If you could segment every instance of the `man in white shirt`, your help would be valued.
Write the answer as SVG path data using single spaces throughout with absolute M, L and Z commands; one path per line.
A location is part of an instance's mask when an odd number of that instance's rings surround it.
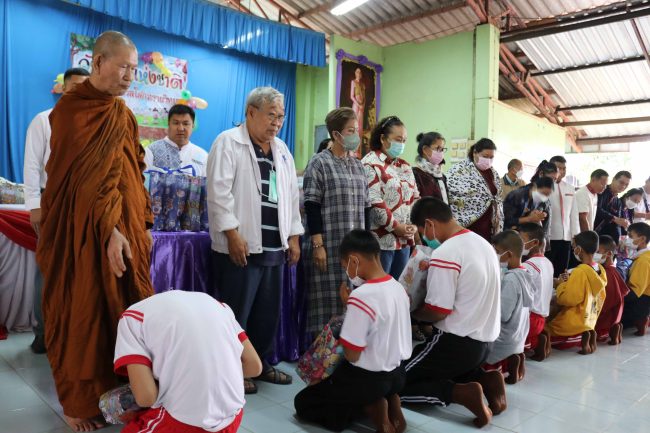
M 557 156 L 551 157 L 550 162 L 556 165 L 558 169 L 558 178 L 550 198 L 551 211 L 550 216 L 550 250 L 546 252 L 546 256 L 553 264 L 555 279 L 567 269 L 571 250 L 571 241 L 574 235 L 580 233 L 579 218 L 577 204 L 575 197 L 576 192 L 574 187 L 570 185 L 563 180 L 566 175 L 566 159 L 562 156 Z
M 170 108 L 168 115 L 168 135 L 164 138 L 150 144 L 145 150 L 145 162 L 148 169 L 159 168 L 179 170 L 195 176 L 205 176 L 208 154 L 205 150 L 190 142 L 195 120 L 195 113 L 193 109 L 186 105 L 177 104 Z
M 500 334 L 500 274 L 499 261 L 493 247 L 480 236 L 460 226 L 453 217 L 450 207 L 438 199 L 427 197 L 416 202 L 411 212 L 411 221 L 416 224 L 423 242 L 429 244 L 436 240 L 442 244 L 432 253 L 427 281 L 427 294 L 423 305 L 413 312 L 414 318 L 435 324 L 433 334 L 421 345 L 416 347 L 410 359 L 404 364 L 407 375 L 405 387 L 401 394 L 403 403 L 427 403 L 444 406 L 455 403 L 465 406 L 476 416 L 474 423 L 479 428 L 489 423 L 493 415 L 497 415 L 506 409 L 505 383 L 502 375 L 499 371 L 484 372 L 481 368 L 488 356 L 492 344 Z M 483 394 L 488 398 L 489 410 L 483 401 Z
M 40 204 L 41 192 L 45 189 L 47 177 L 45 167 L 50 155 L 50 141 L 51 129 L 49 119 L 49 115 L 52 109 L 48 109 L 36 115 L 27 129 L 25 145 L 24 168 L 25 200 L 26 210 L 30 211 L 30 221 L 38 237 L 41 219 L 41 208 Z M 33 351 L 40 354 L 45 353 L 43 318 L 41 304 L 43 280 L 42 273 L 37 269 L 35 277 L 34 316 L 37 324 L 34 328 L 35 339 L 31 345 Z M 64 94 L 71 91 L 76 85 L 85 81 L 90 73 L 84 68 L 70 68 L 64 74 L 64 80 L 62 89 Z
M 636 207 L 635 212 L 634 223 L 641 222 L 647 222 L 647 220 L 650 220 L 650 177 L 645 181 L 645 185 L 641 189 L 644 191 L 642 199 Z
M 280 310 L 283 269 L 285 261 L 292 265 L 298 262 L 300 254 L 299 236 L 304 233 L 300 215 L 298 183 L 293 158 L 285 143 L 276 136 L 284 122 L 284 95 L 270 87 L 259 87 L 250 92 L 246 102 L 246 121 L 238 127 L 223 132 L 215 140 L 209 154 L 207 168 L 207 195 L 210 235 L 212 240 L 213 264 L 216 274 L 215 283 L 220 299 L 232 308 L 239 323 L 246 331 L 253 345 L 263 360 L 269 355 L 274 341 Z M 265 362 L 263 374 L 255 379 L 278 384 L 290 384 L 292 377 L 277 370 Z M 256 384 L 246 380 L 245 388 L 247 393 L 256 393 Z
M 581 188 L 577 190 L 575 197 L 579 218 L 579 224 L 580 232 L 591 231 L 594 229 L 594 223 L 597 211 L 598 194 L 600 194 L 604 191 L 608 184 L 609 175 L 605 170 L 597 169 L 591 174 L 589 183 Z

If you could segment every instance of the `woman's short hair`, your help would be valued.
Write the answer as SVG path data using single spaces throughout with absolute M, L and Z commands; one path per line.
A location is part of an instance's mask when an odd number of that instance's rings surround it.
M 325 120 L 327 129 L 331 138 L 333 139 L 333 132 L 341 132 L 349 121 L 357 118 L 357 117 L 353 109 L 349 107 L 341 107 L 333 110 L 328 113 Z

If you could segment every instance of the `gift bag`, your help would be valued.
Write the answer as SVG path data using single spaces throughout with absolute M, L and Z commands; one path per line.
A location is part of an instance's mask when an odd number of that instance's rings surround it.
M 399 281 L 404 287 L 409 297 L 410 303 L 410 311 L 414 311 L 422 305 L 426 296 L 427 290 L 427 279 L 429 264 L 433 249 L 429 247 L 421 245 L 417 245 L 404 270 L 399 279 Z
M 333 318 L 325 326 L 321 332 L 309 348 L 300 358 L 296 368 L 296 372 L 303 381 L 309 385 L 313 385 L 329 377 L 344 359 L 343 350 L 339 343 L 338 339 L 343 321 L 343 316 L 338 316 Z
M 129 385 L 125 385 L 104 393 L 100 398 L 99 407 L 106 421 L 111 424 L 125 424 L 135 417 L 136 413 L 142 410 L 136 403 L 134 396 Z
M 187 210 L 190 191 L 190 179 L 195 178 L 184 173 L 180 170 L 169 170 L 165 172 L 154 170 L 150 170 L 145 173 L 149 175 L 149 189 L 152 205 L 152 212 L 154 216 L 154 224 L 151 230 L 158 231 L 183 231 L 183 220 L 187 221 L 185 214 Z
M 206 186 L 206 177 L 192 177 L 188 179 L 189 183 L 189 189 L 187 199 L 187 206 L 181 218 L 181 229 L 196 232 L 205 230 L 202 224 L 202 211 L 205 211 L 207 217 L 207 206 L 203 206 L 203 200 L 207 201 Z

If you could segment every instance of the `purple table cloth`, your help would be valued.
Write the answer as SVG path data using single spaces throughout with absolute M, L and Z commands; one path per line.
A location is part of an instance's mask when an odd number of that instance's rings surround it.
M 173 289 L 204 292 L 218 299 L 213 283 L 215 272 L 211 264 L 211 242 L 208 232 L 152 232 L 154 243 L 151 259 L 151 275 L 155 292 L 158 293 Z M 309 337 L 305 334 L 306 312 L 306 302 L 301 263 L 296 266 L 285 265 L 284 271 L 281 310 L 274 352 L 267 360 L 274 365 L 281 361 L 296 361 L 300 355 L 310 344 Z

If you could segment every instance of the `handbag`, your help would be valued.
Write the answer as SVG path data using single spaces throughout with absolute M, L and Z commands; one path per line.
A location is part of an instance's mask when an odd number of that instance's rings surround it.
M 340 363 L 344 360 L 343 349 L 338 340 L 344 317 L 341 315 L 333 318 L 329 321 L 306 352 L 300 357 L 296 368 L 296 372 L 303 381 L 309 385 L 313 385 L 331 376 Z
M 135 398 L 129 385 L 124 385 L 111 390 L 103 394 L 100 398 L 99 403 L 99 407 L 106 421 L 111 424 L 125 424 L 135 417 L 138 412 L 142 410 L 136 403 Z

